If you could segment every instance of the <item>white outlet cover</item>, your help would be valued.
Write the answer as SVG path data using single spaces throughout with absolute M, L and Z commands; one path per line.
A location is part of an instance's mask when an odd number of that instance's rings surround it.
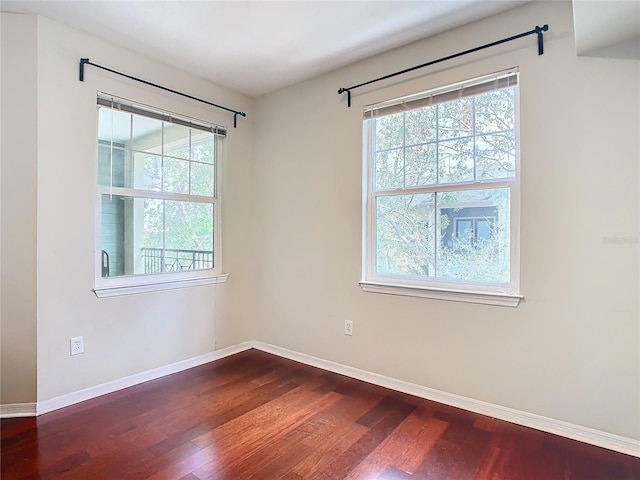
M 84 353 L 84 349 L 83 338 L 82 336 L 78 337 L 75 337 L 70 339 L 70 355 L 72 356 Z
M 345 327 L 344 331 L 345 335 L 349 335 L 349 336 L 353 335 L 353 322 L 350 320 L 345 320 Z

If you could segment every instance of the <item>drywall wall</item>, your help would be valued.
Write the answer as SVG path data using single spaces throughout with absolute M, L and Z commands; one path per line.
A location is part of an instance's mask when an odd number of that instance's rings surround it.
M 639 196 L 640 67 L 638 61 L 576 57 L 570 1 L 533 3 L 416 43 L 259 98 L 256 103 L 256 216 L 257 340 L 436 389 L 636 439 L 640 438 L 639 256 L 638 236 Z M 517 309 L 361 292 L 358 282 L 361 274 L 362 106 L 516 66 L 520 69 L 521 121 L 521 290 L 526 300 Z M 549 23 L 544 56 L 538 56 L 534 36 L 356 91 L 351 109 L 336 89 Z M 353 320 L 353 337 L 343 335 L 344 319 Z
M 2 73 L 1 98 L 1 210 L 2 225 L 1 236 L 2 249 L 1 290 L 1 387 L 0 404 L 36 402 L 36 228 L 37 148 L 36 141 L 37 115 L 36 76 L 37 58 L 37 24 L 36 17 L 2 13 L 1 26 L 1 69 Z
M 35 346 L 37 337 L 37 401 L 41 401 L 204 354 L 248 339 L 251 304 L 246 301 L 251 292 L 249 270 L 253 268 L 248 242 L 252 239 L 252 188 L 253 128 L 251 99 L 43 18 L 3 14 L 3 67 L 5 44 L 12 58 L 26 54 L 30 63 L 26 78 L 5 87 L 5 73 L 3 68 L 3 137 L 5 116 L 22 118 L 27 128 L 17 140 L 27 156 L 12 177 L 23 176 L 27 184 L 2 189 L 2 204 L 9 213 L 3 212 L 3 277 L 12 275 L 18 264 L 31 270 L 25 277 L 28 305 L 21 307 L 27 323 L 15 333 L 7 328 L 6 340 L 16 343 L 25 335 L 32 361 L 24 363 L 33 385 L 35 374 Z M 228 283 L 101 299 L 94 296 L 96 171 L 97 90 L 229 127 L 223 171 L 224 197 L 222 233 L 224 270 L 233 272 Z M 232 117 L 225 112 L 88 67 L 85 82 L 78 81 L 78 64 L 81 57 L 200 97 L 247 112 L 248 119 L 240 118 L 237 130 L 232 128 Z M 69 356 L 69 338 L 83 335 L 85 354 L 73 357 Z M 6 233 L 12 218 L 23 218 L 25 234 L 7 239 Z M 19 401 L 11 386 L 4 402 Z M 11 172 L 3 168 L 3 183 L 11 181 Z M 35 305 L 38 309 L 37 336 L 35 330 Z M 30 384 L 29 399 L 33 402 L 34 387 Z M 8 161 L 3 145 L 3 166 Z M 3 303 L 3 331 L 6 307 Z M 3 383 L 5 353 L 3 343 Z M 31 28 L 21 29 L 25 21 Z M 13 94 L 17 99 L 5 103 Z M 6 261 L 9 256 L 16 267 Z M 35 261 L 37 235 L 37 268 Z

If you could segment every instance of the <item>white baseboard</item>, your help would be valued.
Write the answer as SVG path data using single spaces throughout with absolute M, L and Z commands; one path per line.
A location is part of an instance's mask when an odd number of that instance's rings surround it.
M 309 365 L 394 390 L 513 423 L 576 440 L 640 458 L 640 441 L 578 425 L 477 400 L 437 390 L 385 376 L 258 341 L 248 341 L 240 344 L 165 366 L 150 370 L 41 402 L 0 405 L 0 418 L 25 417 L 40 415 L 55 410 L 181 371 L 232 355 L 253 348 Z
M 249 343 L 253 348 L 336 373 L 384 387 L 473 412 L 590 444 L 637 457 L 640 457 L 640 441 L 578 425 L 477 400 L 437 390 L 370 372 L 276 346 L 260 342 L 254 341 Z
M 40 415 L 87 400 L 178 372 L 216 360 L 252 348 L 249 342 L 240 344 L 181 361 L 161 367 L 146 371 L 109 382 L 36 403 L 10 404 L 0 405 L 0 418 L 23 417 Z
M 17 403 L 15 404 L 0 404 L 0 418 L 30 417 L 36 416 L 37 408 L 37 403 Z
M 61 396 L 57 397 L 37 403 L 37 416 L 90 399 L 139 384 L 217 360 L 242 351 L 251 348 L 249 342 L 218 350 L 199 356 L 143 372 Z

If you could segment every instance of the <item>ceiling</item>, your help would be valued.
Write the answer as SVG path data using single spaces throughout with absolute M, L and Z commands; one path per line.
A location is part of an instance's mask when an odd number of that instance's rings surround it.
M 10 1 L 2 0 L 1 11 L 38 14 L 105 39 L 139 53 L 253 97 L 259 96 L 365 58 L 443 31 L 514 7 L 528 0 L 506 0 L 320 1 Z M 102 62 L 88 51 L 83 54 L 98 64 Z

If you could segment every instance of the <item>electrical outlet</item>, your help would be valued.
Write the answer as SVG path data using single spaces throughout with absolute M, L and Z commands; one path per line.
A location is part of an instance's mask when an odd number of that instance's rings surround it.
M 352 320 L 345 320 L 344 329 L 344 334 L 350 336 L 354 335 L 353 334 L 353 324 Z
M 84 349 L 83 338 L 82 336 L 78 337 L 75 337 L 70 339 L 70 355 L 72 356 L 84 353 Z

